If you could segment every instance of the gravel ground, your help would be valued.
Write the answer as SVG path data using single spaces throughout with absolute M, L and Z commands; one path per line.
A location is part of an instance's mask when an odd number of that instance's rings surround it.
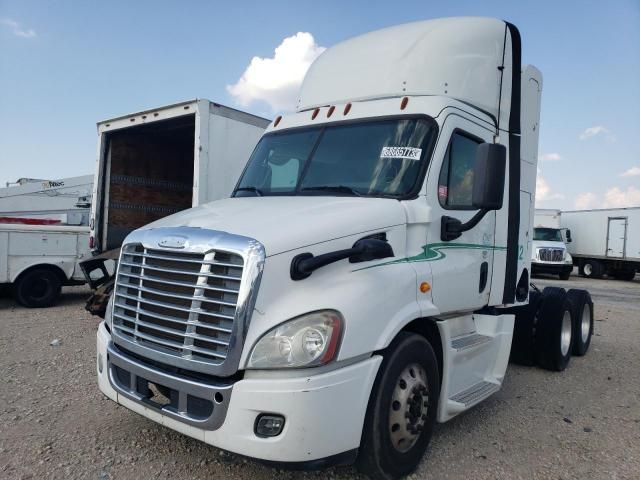
M 356 470 L 346 467 L 311 473 L 283 472 L 219 450 L 164 428 L 117 405 L 101 395 L 95 382 L 95 331 L 98 322 L 82 309 L 89 291 L 82 287 L 67 288 L 61 304 L 46 310 L 30 310 L 15 306 L 10 297 L 0 299 L 0 477 L 8 479 L 74 478 L 89 479 L 191 478 L 196 479 L 229 478 L 271 479 L 276 478 L 357 478 Z M 492 479 L 499 478 L 586 478 L 607 479 L 640 478 L 640 277 L 633 282 L 573 278 L 565 283 L 549 277 L 535 283 L 589 288 L 595 300 L 596 334 L 587 357 L 573 358 L 566 372 L 556 373 L 510 365 L 502 390 L 472 410 L 437 428 L 430 448 L 417 472 L 411 478 L 431 479 L 454 478 Z M 50 345 L 56 338 L 60 345 Z

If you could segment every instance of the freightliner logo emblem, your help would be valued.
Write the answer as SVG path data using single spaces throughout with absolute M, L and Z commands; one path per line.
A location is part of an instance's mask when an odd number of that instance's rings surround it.
M 184 248 L 186 241 L 186 237 L 178 236 L 168 236 L 161 239 L 158 243 L 159 247 L 179 249 Z

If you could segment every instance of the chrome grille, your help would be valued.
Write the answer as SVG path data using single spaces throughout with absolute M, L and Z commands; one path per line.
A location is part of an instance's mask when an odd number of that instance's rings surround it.
M 541 248 L 538 252 L 540 261 L 559 262 L 563 261 L 564 253 L 564 249 L 546 248 Z
M 149 249 L 140 244 L 127 244 L 122 249 L 116 282 L 113 316 L 113 327 L 118 336 L 128 341 L 157 351 L 186 359 L 217 365 L 221 364 L 227 356 L 232 338 L 233 328 L 244 265 L 242 255 L 220 251 L 211 251 L 206 254 Z

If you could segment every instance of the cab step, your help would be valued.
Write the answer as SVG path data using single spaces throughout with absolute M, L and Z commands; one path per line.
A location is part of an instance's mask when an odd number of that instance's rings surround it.
M 488 343 L 492 341 L 492 337 L 476 333 L 471 334 L 465 335 L 454 338 L 451 341 L 451 346 L 453 350 L 459 351 L 464 350 Z
M 471 406 L 483 400 L 499 390 L 501 386 L 493 382 L 482 381 L 478 383 L 457 394 L 450 398 L 451 401 L 462 404 L 466 407 Z

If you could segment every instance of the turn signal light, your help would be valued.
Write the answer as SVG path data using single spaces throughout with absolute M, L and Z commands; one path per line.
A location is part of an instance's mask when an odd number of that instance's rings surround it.
M 431 287 L 429 283 L 427 282 L 421 282 L 420 287 L 419 286 L 421 293 L 426 293 L 430 291 Z

